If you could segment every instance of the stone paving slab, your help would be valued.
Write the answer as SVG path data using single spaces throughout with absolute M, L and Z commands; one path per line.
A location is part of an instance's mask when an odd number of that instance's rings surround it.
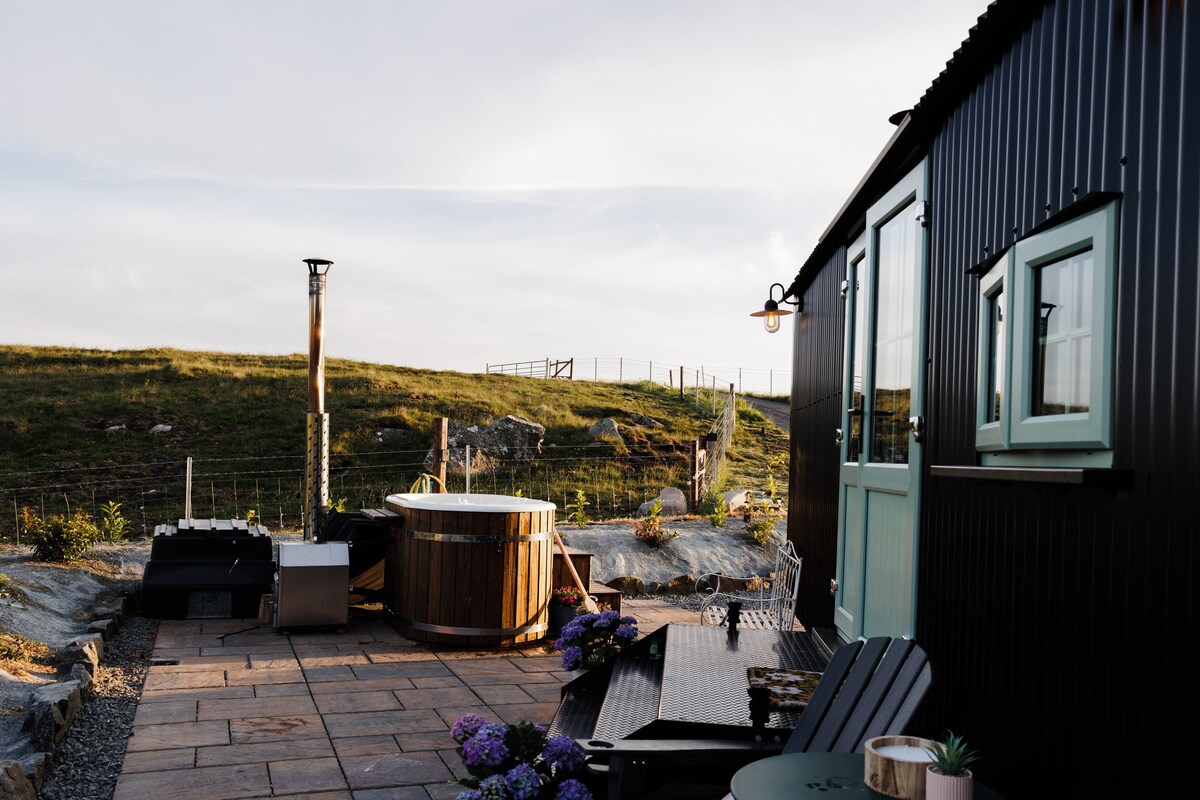
M 456 718 L 475 712 L 492 721 L 549 723 L 557 709 L 562 685 L 571 678 L 549 641 L 518 649 L 467 650 L 406 640 L 381 619 L 352 619 L 345 632 L 279 632 L 249 620 L 163 620 L 113 800 L 139 800 L 152 797 L 192 800 L 452 800 L 463 790 L 449 780 L 465 775 L 449 731 Z M 624 611 L 638 617 L 643 633 L 669 622 L 695 623 L 695 614 L 661 603 L 626 600 Z

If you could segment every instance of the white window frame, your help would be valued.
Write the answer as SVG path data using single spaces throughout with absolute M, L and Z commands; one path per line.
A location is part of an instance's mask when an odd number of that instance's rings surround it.
M 1111 463 L 1115 324 L 1116 248 L 1118 202 L 1114 202 L 1017 243 L 980 279 L 979 358 L 977 373 L 977 409 L 976 446 L 985 464 L 1102 466 Z M 1087 412 L 1039 416 L 1032 415 L 1032 367 L 1036 342 L 1033 332 L 1035 269 L 1085 250 L 1092 251 L 1094 273 L 1090 298 L 1093 330 L 1089 366 L 1089 408 Z M 987 312 L 991 299 L 999 289 L 1002 293 L 1005 345 L 1000 420 L 993 422 L 987 420 L 989 398 L 990 324 Z

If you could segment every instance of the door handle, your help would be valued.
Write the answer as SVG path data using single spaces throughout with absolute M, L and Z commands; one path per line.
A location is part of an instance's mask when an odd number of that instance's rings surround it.
M 834 578 L 830 580 L 830 595 L 836 595 L 839 585 L 837 580 L 838 579 Z
M 839 427 L 835 429 L 835 445 L 840 447 L 844 439 L 844 433 L 843 429 Z

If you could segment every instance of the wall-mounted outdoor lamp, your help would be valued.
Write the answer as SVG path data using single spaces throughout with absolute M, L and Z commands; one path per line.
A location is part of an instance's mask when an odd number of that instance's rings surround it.
M 779 308 L 779 303 L 784 302 L 799 306 L 800 300 L 791 301 L 787 299 L 785 287 L 779 283 L 771 284 L 768 298 L 761 311 L 752 312 L 750 316 L 763 318 L 764 328 L 769 333 L 774 333 L 779 330 L 781 317 L 792 314 L 791 310 Z M 780 297 L 777 301 L 774 297 L 774 290 L 777 286 L 780 290 Z

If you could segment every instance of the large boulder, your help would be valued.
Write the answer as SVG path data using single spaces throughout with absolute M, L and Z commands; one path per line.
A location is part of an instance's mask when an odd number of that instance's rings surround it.
M 82 698 L 79 684 L 76 680 L 41 685 L 31 692 L 28 709 L 22 728 L 29 733 L 35 750 L 43 752 L 52 752 L 56 745 L 62 741 L 81 706 Z
M 640 595 L 645 593 L 645 583 L 641 578 L 634 576 L 619 577 L 608 581 L 604 584 L 610 588 L 618 590 L 623 595 Z
M 633 423 L 641 426 L 657 428 L 662 427 L 662 423 L 652 418 L 636 413 L 630 413 L 629 416 Z
M 664 487 L 656 499 L 662 501 L 661 516 L 681 516 L 687 514 L 687 499 L 682 491 L 674 487 Z M 640 504 L 639 509 L 639 515 L 645 516 L 650 513 L 654 500 Z
M 26 776 L 20 763 L 13 761 L 0 767 L 0 798 L 7 800 L 36 800 L 37 794 L 34 786 Z
M 589 436 L 596 442 L 604 442 L 623 443 L 617 422 L 609 416 L 600 420 L 589 428 Z
M 471 446 L 472 474 L 493 471 L 504 462 L 520 461 L 529 462 L 541 453 L 542 441 L 545 431 L 544 426 L 517 415 L 507 415 L 494 422 L 489 427 L 468 426 L 452 421 L 448 422 L 448 472 L 461 474 L 465 472 L 465 447 Z M 433 453 L 432 448 L 427 454 L 424 464 L 426 470 L 433 470 Z

